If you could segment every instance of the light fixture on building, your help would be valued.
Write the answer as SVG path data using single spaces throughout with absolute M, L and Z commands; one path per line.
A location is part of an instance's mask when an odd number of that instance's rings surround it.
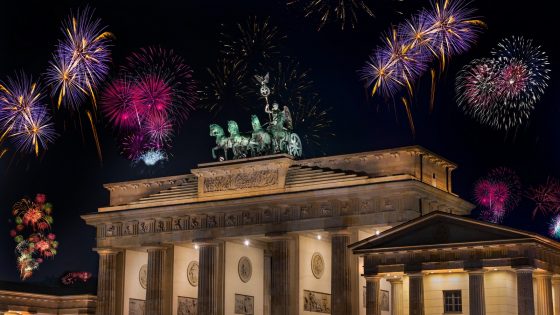
M 197 250 L 199 249 L 199 245 L 198 244 L 194 244 L 194 249 Z
M 317 240 L 321 240 L 322 238 L 322 237 L 319 233 L 317 236 Z
M 249 246 L 250 244 L 250 242 L 247 238 L 245 241 L 244 239 L 244 244 L 245 246 Z
M 493 271 L 497 271 L 498 269 L 497 268 L 493 268 Z
M 375 230 L 375 235 L 379 235 L 380 233 L 380 231 L 379 230 Z

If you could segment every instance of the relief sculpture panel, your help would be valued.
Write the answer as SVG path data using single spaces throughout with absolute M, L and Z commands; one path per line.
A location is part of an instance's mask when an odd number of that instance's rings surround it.
M 227 175 L 204 178 L 204 192 L 213 192 L 244 189 L 267 187 L 277 185 L 278 181 L 278 170 L 262 170 L 249 173 L 242 173 Z

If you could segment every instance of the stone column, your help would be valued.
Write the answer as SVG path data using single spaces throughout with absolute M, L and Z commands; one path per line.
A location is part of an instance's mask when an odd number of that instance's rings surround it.
M 534 303 L 533 282 L 533 269 L 529 268 L 524 268 L 520 269 L 516 269 L 517 279 L 517 288 L 518 310 L 518 314 L 529 315 L 535 315 Z
M 554 314 L 555 315 L 560 315 L 560 276 L 556 275 L 552 277 L 553 296 Z
M 343 315 L 352 314 L 351 292 L 350 271 L 350 266 L 351 254 L 347 247 L 349 245 L 350 235 L 346 233 L 333 233 L 331 239 L 331 251 L 332 255 L 331 276 L 331 315 Z
M 408 274 L 409 280 L 409 315 L 424 315 L 424 305 L 423 274 L 419 273 L 413 274 Z
M 366 315 L 381 315 L 380 306 L 380 284 L 381 276 L 366 276 Z
M 147 277 L 146 300 L 146 314 L 162 315 L 167 314 L 171 311 L 172 295 L 172 274 L 173 270 L 172 265 L 173 256 L 169 257 L 172 252 L 172 248 L 163 246 L 152 246 L 147 247 L 148 257 Z
M 391 283 L 391 307 L 392 315 L 403 315 L 404 311 L 403 306 L 403 282 L 402 278 L 399 277 L 395 278 L 390 278 L 386 280 Z
M 537 292 L 536 297 L 537 295 L 537 314 L 542 315 L 553 315 L 552 285 L 552 275 L 549 273 L 536 273 L 535 276 L 537 284 L 536 286 Z
M 264 286 L 263 294 L 263 315 L 270 315 L 271 309 L 271 276 L 272 272 L 271 265 L 271 252 L 268 250 L 264 250 L 264 259 L 263 282 L 263 288 Z
M 213 315 L 219 315 L 219 290 L 218 267 L 219 263 L 218 258 L 218 248 L 217 244 L 204 244 L 199 246 L 199 272 L 198 295 L 198 314 Z
M 469 307 L 471 315 L 485 315 L 485 299 L 484 276 L 484 270 L 474 270 L 468 271 L 469 277 Z
M 271 280 L 271 315 L 290 315 L 297 311 L 297 302 L 298 292 L 293 279 L 295 270 L 292 266 L 293 255 L 294 255 L 291 244 L 292 240 L 285 238 L 272 239 L 272 246 L 271 267 L 272 271 Z M 292 297 L 292 291 L 296 295 Z
M 117 304 L 123 302 L 118 299 L 119 295 L 119 284 L 117 272 L 119 268 L 118 264 L 119 258 L 118 260 L 119 251 L 111 249 L 96 249 L 99 256 L 98 286 L 97 293 L 97 302 L 96 315 L 114 314 L 118 314 L 119 308 Z

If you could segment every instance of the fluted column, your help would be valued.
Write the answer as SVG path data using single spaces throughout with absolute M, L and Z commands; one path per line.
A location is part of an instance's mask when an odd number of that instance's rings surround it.
M 469 276 L 469 307 L 471 315 L 486 315 L 485 306 L 485 299 L 484 276 L 484 270 L 473 270 L 468 272 Z
M 198 295 L 198 314 L 213 315 L 218 315 L 219 295 L 218 268 L 218 249 L 216 244 L 205 244 L 203 245 L 199 245 L 199 272 Z
M 271 280 L 271 315 L 290 315 L 297 311 L 297 288 L 295 285 L 293 278 L 295 272 L 292 263 L 294 253 L 293 252 L 291 244 L 292 240 L 285 238 L 272 239 L 272 246 L 271 267 L 272 271 Z M 292 296 L 293 291 L 296 296 Z
M 99 256 L 98 286 L 97 293 L 97 304 L 96 315 L 117 314 L 118 309 L 119 309 L 117 305 L 119 302 L 117 298 L 119 295 L 118 281 L 117 276 L 119 251 L 111 249 L 96 249 Z
M 553 315 L 552 287 L 552 275 L 548 273 L 536 273 L 535 276 L 537 284 L 536 286 L 537 292 L 536 297 L 537 295 L 537 314 L 542 315 Z
M 148 257 L 147 277 L 146 300 L 146 314 L 161 315 L 167 314 L 171 311 L 172 291 L 170 278 L 172 271 L 170 265 L 172 258 L 168 257 L 172 250 L 172 247 L 156 246 L 154 247 L 147 247 Z
M 409 315 L 424 315 L 424 305 L 423 274 L 419 273 L 414 274 L 408 274 L 409 280 Z
M 366 315 L 381 315 L 380 306 L 380 284 L 381 276 L 366 276 Z
M 351 294 L 350 269 L 350 264 L 351 254 L 347 247 L 350 241 L 350 235 L 343 233 L 333 233 L 331 239 L 332 264 L 331 267 L 331 314 L 336 315 L 346 315 L 352 313 Z
M 556 275 L 552 277 L 553 297 L 554 315 L 560 315 L 560 276 Z
M 404 311 L 403 306 L 403 282 L 402 278 L 399 277 L 395 278 L 390 278 L 386 280 L 391 283 L 391 307 L 392 315 L 403 315 Z
M 533 269 L 527 268 L 520 269 L 516 269 L 517 279 L 517 288 L 518 310 L 518 314 L 529 315 L 535 315 L 534 303 L 533 280 Z

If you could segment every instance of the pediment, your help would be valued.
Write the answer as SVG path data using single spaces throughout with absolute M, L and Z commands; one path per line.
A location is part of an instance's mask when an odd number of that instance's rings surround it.
M 529 239 L 535 237 L 530 233 L 518 230 L 507 227 L 440 212 L 435 212 L 411 221 L 388 230 L 378 236 L 374 236 L 356 243 L 350 246 L 356 251 L 382 249 L 400 249 L 404 248 L 442 245 L 461 244 L 473 245 L 482 244 L 490 242 L 501 242 L 510 240 Z

